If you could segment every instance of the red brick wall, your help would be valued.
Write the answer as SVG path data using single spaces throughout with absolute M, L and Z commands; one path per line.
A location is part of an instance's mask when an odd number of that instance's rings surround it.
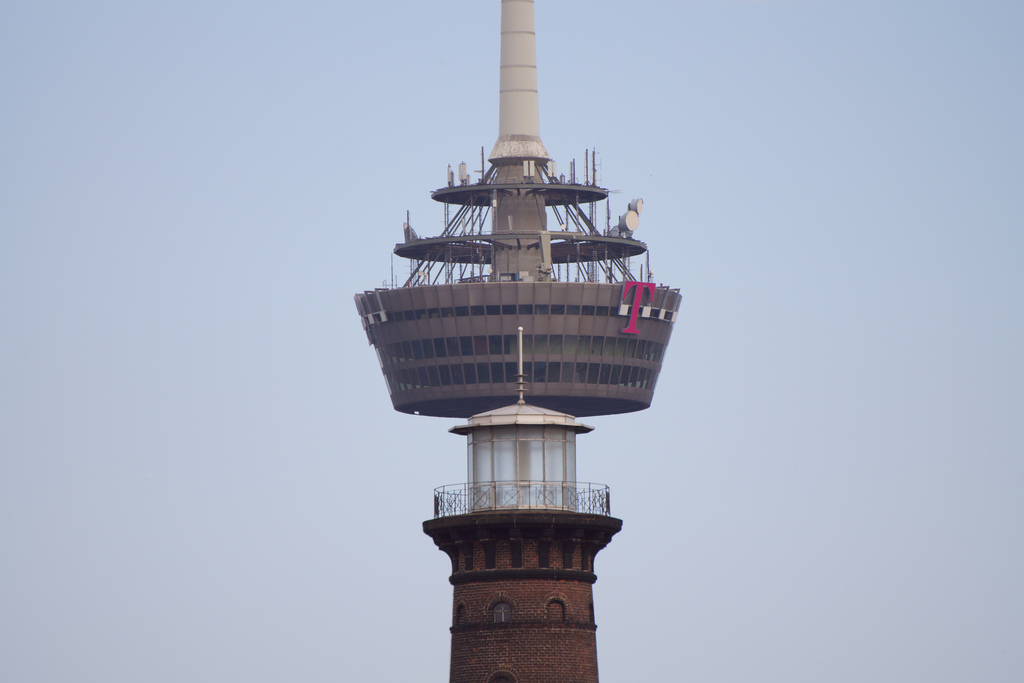
M 455 587 L 453 612 L 461 618 L 452 626 L 451 683 L 487 683 L 494 674 L 507 671 L 516 683 L 594 683 L 598 682 L 595 626 L 591 620 L 592 591 L 590 583 L 581 581 L 542 579 L 462 582 Z M 512 605 L 511 620 L 506 623 L 494 623 L 493 605 L 503 601 Z M 563 604 L 565 616 L 561 616 Z
M 530 514 L 520 512 L 504 515 L 471 514 L 427 521 L 423 529 L 453 558 L 453 596 L 450 683 L 491 683 L 503 676 L 517 683 L 598 683 L 598 672 L 592 586 L 597 577 L 593 572 L 593 558 L 621 527 L 620 519 L 567 512 Z M 512 605 L 509 622 L 495 623 L 494 606 L 501 601 Z M 516 548 L 521 548 L 521 563 L 515 562 Z M 547 548 L 548 564 L 541 560 L 543 548 Z

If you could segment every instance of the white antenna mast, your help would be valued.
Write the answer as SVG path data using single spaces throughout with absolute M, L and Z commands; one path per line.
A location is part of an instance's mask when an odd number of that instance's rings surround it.
M 525 405 L 524 394 L 526 381 L 523 369 L 523 326 L 518 326 L 518 371 L 516 383 L 518 386 L 519 399 L 518 400 L 518 405 Z
M 539 136 L 539 112 L 537 84 L 536 42 L 533 0 L 519 0 L 501 2 L 499 133 L 498 138 L 489 158 L 492 162 L 500 158 L 532 159 L 547 162 L 550 158 Z

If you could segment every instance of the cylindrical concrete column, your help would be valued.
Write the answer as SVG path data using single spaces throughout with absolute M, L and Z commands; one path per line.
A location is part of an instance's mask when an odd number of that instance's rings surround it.
M 548 154 L 539 136 L 539 112 L 537 82 L 536 46 L 534 23 L 534 0 L 502 0 L 501 23 L 500 91 L 499 112 L 499 136 L 489 158 L 493 162 L 502 159 L 522 159 L 549 160 Z

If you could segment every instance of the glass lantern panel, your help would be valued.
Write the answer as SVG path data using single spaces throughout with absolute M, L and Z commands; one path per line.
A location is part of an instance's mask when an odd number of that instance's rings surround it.
M 558 426 L 544 426 L 544 436 L 545 440 L 564 440 L 565 438 L 566 428 Z
M 491 428 L 492 435 L 492 439 L 496 441 L 499 440 L 514 440 L 517 436 L 517 430 L 515 426 L 499 426 Z
M 516 481 L 516 464 L 515 441 L 495 441 L 493 444 L 494 448 L 493 469 L 493 480 L 498 481 Z
M 549 441 L 545 443 L 545 481 L 554 482 L 563 482 L 565 479 L 565 469 L 564 465 L 565 457 L 565 443 Z
M 518 445 L 518 479 L 522 481 L 544 481 L 543 456 L 543 450 L 544 442 L 540 440 L 519 440 Z
M 524 425 L 519 426 L 519 439 L 534 439 L 539 440 L 544 437 L 542 426 Z
M 575 440 L 572 439 L 566 442 L 565 475 L 565 480 L 571 484 L 576 484 L 576 459 Z
M 487 442 L 473 444 L 472 450 L 473 455 L 471 467 L 472 473 L 471 481 L 476 482 L 483 482 L 492 481 L 491 443 Z

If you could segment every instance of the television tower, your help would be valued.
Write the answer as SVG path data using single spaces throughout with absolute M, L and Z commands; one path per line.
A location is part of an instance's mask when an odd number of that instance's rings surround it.
M 444 229 L 437 237 L 421 237 L 407 221 L 395 254 L 410 261 L 410 274 L 403 284 L 358 293 L 354 299 L 369 341 L 375 347 L 394 408 L 404 413 L 469 419 L 449 431 L 467 437 L 467 483 L 434 489 L 434 518 L 423 523 L 424 530 L 451 559 L 453 589 L 451 683 L 598 683 L 593 594 L 594 558 L 621 528 L 622 521 L 611 516 L 609 488 L 576 481 L 576 436 L 593 430 L 575 418 L 637 411 L 649 407 L 680 302 L 679 291 L 655 283 L 645 262 L 634 276 L 634 261 L 647 254 L 647 246 L 635 238 L 644 202 L 635 198 L 616 222 L 598 227 L 597 204 L 608 200 L 609 191 L 597 184 L 595 156 L 588 150 L 580 170 L 572 160 L 561 174 L 540 138 L 533 0 L 501 0 L 500 131 L 486 163 L 481 150 L 480 179 L 473 181 L 465 163 L 447 169 L 447 185 L 431 193 L 444 207 Z

